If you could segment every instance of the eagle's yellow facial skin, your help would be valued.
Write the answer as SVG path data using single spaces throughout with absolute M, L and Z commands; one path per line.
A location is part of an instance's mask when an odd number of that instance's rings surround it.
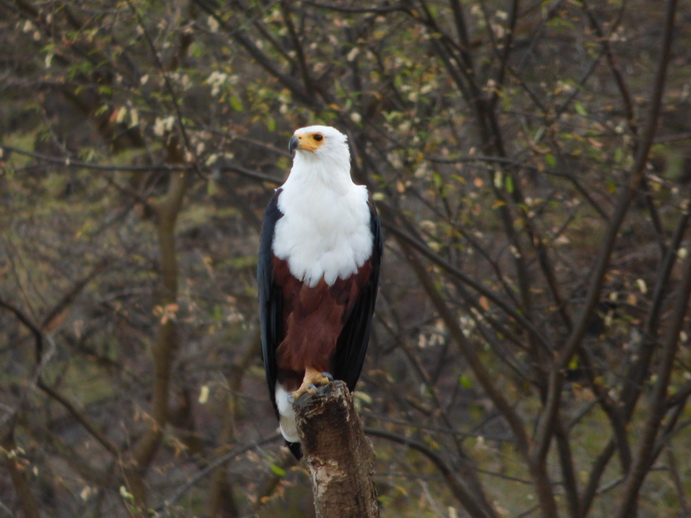
M 312 152 L 316 151 L 323 143 L 325 139 L 323 135 L 318 132 L 314 132 L 316 133 L 311 133 L 296 135 L 298 139 L 298 145 L 297 149 Z

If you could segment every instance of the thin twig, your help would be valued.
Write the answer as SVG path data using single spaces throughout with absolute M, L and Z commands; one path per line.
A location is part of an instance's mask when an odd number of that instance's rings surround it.
M 238 446 L 215 460 L 202 469 L 198 472 L 184 484 L 177 489 L 171 496 L 155 507 L 155 512 L 163 512 L 169 507 L 174 504 L 188 491 L 217 468 L 223 465 L 233 459 L 251 450 L 256 449 L 275 441 L 281 436 L 277 433 L 242 446 Z
M 268 175 L 256 172 L 234 164 L 222 164 L 207 166 L 188 164 L 154 164 L 142 166 L 131 166 L 100 164 L 85 162 L 66 157 L 56 157 L 26 150 L 0 143 L 0 148 L 4 151 L 30 157 L 48 163 L 71 168 L 81 168 L 89 170 L 112 172 L 118 173 L 123 172 L 142 172 L 161 171 L 166 173 L 187 172 L 198 170 L 211 172 L 215 171 L 236 173 L 253 180 L 278 185 L 283 180 Z
M 175 91 L 172 86 L 169 76 L 164 67 L 148 30 L 144 24 L 140 14 L 133 4 L 131 0 L 126 0 L 130 9 L 135 16 L 138 24 L 142 31 L 155 63 L 164 80 L 165 87 L 171 97 L 173 107 L 175 111 L 176 119 L 184 144 L 186 151 L 194 158 L 191 163 L 192 168 L 198 176 L 205 178 L 198 165 L 196 153 L 188 136 L 181 109 L 181 104 Z

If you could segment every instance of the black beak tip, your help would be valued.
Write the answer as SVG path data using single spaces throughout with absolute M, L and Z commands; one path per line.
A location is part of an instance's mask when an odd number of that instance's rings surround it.
M 291 154 L 297 149 L 299 142 L 298 137 L 294 135 L 290 138 L 289 145 L 289 151 Z

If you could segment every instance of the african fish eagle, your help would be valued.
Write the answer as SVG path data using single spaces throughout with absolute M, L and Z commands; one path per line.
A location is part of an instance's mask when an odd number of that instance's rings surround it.
M 350 156 L 346 135 L 329 126 L 310 126 L 296 130 L 289 143 L 290 152 L 296 151 L 290 173 L 284 184 L 276 190 L 265 212 L 259 252 L 258 275 L 260 310 L 261 346 L 270 397 L 279 420 L 281 432 L 293 454 L 299 459 L 301 454 L 292 401 L 307 392 L 314 393 L 317 386 L 328 384 L 330 378 L 344 381 L 352 392 L 360 375 L 370 334 L 371 321 L 376 299 L 382 246 L 379 217 L 367 187 L 353 183 L 350 174 Z

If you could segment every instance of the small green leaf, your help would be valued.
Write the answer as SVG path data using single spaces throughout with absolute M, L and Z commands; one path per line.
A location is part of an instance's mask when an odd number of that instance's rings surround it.
M 106 104 L 102 104 L 104 105 L 99 106 L 94 113 L 97 116 L 103 115 L 105 113 L 109 110 L 109 106 Z
M 580 101 L 576 101 L 574 104 L 574 108 L 577 114 L 582 115 L 580 116 L 585 116 L 587 115 L 587 111 L 583 105 Z
M 372 402 L 372 398 L 367 393 L 359 391 L 355 391 L 353 394 L 355 398 L 365 403 L 366 404 L 371 404 Z
M 198 400 L 201 405 L 205 404 L 208 402 L 210 390 L 208 384 L 207 386 L 206 384 L 202 386 L 200 390 L 200 394 Z
M 274 464 L 273 463 L 270 467 L 271 471 L 276 475 L 280 477 L 282 477 L 286 475 L 286 471 Z
M 270 116 L 269 115 L 266 122 L 268 131 L 273 133 L 276 129 L 276 122 L 274 118 Z
M 231 105 L 234 110 L 239 112 L 243 111 L 243 105 L 241 99 L 234 95 L 230 95 L 229 101 Z
M 502 186 L 503 175 L 501 171 L 495 171 L 493 182 L 494 182 L 494 186 L 498 189 Z
M 432 176 L 435 186 L 436 189 L 440 190 L 443 186 L 443 180 L 440 174 L 436 172 L 434 172 Z
M 134 498 L 133 494 L 129 491 L 127 487 L 123 486 L 120 486 L 119 491 L 120 494 L 124 499 L 129 500 L 134 500 Z
M 511 175 L 507 175 L 505 179 L 505 187 L 508 193 L 513 193 L 514 189 L 514 183 L 513 178 Z

